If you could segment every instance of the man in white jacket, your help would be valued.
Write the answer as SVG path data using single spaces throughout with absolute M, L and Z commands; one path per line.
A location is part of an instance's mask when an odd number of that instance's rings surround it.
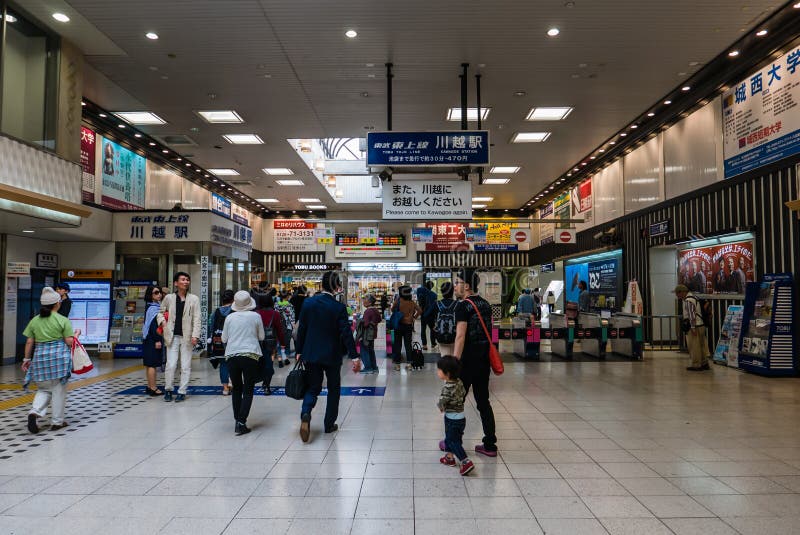
M 191 280 L 189 275 L 184 272 L 179 272 L 174 275 L 173 282 L 176 289 L 175 293 L 169 294 L 163 299 L 157 319 L 158 323 L 163 326 L 163 335 L 166 346 L 167 356 L 167 362 L 165 372 L 165 391 L 164 400 L 168 402 L 173 400 L 173 389 L 174 377 L 179 358 L 181 365 L 181 377 L 176 402 L 184 402 L 191 373 L 192 348 L 197 344 L 201 333 L 200 302 L 198 296 L 188 293 Z

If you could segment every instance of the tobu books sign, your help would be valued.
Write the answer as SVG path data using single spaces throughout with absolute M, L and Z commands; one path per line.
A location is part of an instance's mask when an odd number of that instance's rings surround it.
M 576 244 L 576 229 L 559 229 L 555 231 L 556 235 L 556 243 L 567 244 Z

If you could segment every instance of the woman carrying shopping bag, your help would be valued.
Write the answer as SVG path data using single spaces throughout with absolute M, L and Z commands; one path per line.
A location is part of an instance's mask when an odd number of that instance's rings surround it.
M 51 287 L 45 287 L 40 298 L 41 307 L 38 315 L 31 320 L 23 332 L 27 339 L 22 369 L 25 373 L 25 388 L 32 381 L 37 384 L 37 389 L 28 418 L 27 428 L 33 434 L 40 432 L 37 419 L 46 415 L 48 406 L 52 407 L 51 430 L 58 430 L 68 425 L 64 418 L 67 394 L 67 383 L 73 368 L 71 349 L 74 337 L 80 334 L 79 330 L 73 332 L 70 321 L 65 317 L 57 313 L 60 306 L 60 297 Z

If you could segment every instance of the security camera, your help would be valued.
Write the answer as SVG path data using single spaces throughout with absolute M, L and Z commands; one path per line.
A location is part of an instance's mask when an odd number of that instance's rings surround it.
M 379 178 L 383 181 L 388 181 L 390 182 L 392 180 L 393 170 L 391 167 L 386 167 L 378 174 Z
M 593 239 L 598 240 L 600 240 L 603 236 L 603 231 L 600 231 L 593 235 Z

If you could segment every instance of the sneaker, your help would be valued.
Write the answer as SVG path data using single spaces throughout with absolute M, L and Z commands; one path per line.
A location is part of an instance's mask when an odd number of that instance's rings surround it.
M 284 363 L 283 360 L 278 360 L 278 366 L 279 368 L 283 368 L 284 367 Z
M 439 441 L 439 449 L 442 451 L 447 451 L 446 446 L 446 444 L 444 440 L 440 440 L 442 441 Z
M 303 442 L 306 443 L 309 441 L 310 435 L 310 422 L 311 418 L 310 414 L 302 414 L 301 417 L 300 435 Z
M 271 396 L 272 394 L 271 387 L 265 384 L 261 387 L 263 387 L 263 392 L 265 396 Z
M 482 444 L 475 446 L 475 452 L 484 455 L 488 457 L 497 457 L 497 450 L 489 450 Z
M 32 413 L 28 415 L 28 419 L 27 428 L 31 433 L 36 434 L 40 431 L 37 422 L 37 415 Z
M 243 423 L 237 422 L 235 426 L 235 435 L 239 436 L 245 434 L 249 433 L 251 430 Z
M 456 466 L 456 462 L 454 458 L 453 458 L 446 455 L 440 458 L 440 463 L 441 463 L 448 466 Z
M 68 426 L 68 422 L 63 422 L 60 424 L 52 424 L 50 428 L 50 431 L 56 431 L 64 428 Z
M 168 391 L 166 391 L 164 395 L 164 400 L 165 402 L 169 402 L 173 401 L 173 396 L 172 392 Z
M 471 472 L 474 468 L 474 465 L 472 461 L 468 459 L 465 459 L 461 464 L 460 471 L 459 469 L 460 475 L 465 476 Z
M 181 402 L 185 401 L 186 397 L 186 395 L 184 394 L 178 393 L 175 399 L 175 402 Z
M 290 359 L 286 358 L 288 359 L 284 359 L 283 363 L 288 366 L 289 364 L 290 366 Z

